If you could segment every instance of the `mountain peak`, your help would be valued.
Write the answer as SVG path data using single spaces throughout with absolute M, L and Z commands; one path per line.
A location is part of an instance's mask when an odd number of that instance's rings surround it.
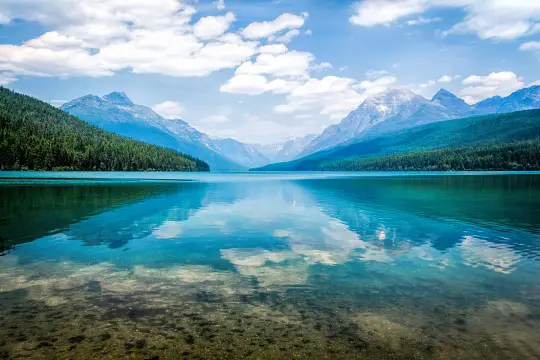
M 99 106 L 99 105 L 102 101 L 102 99 L 95 95 L 89 94 L 65 103 L 60 106 L 60 109 L 65 110 L 71 107 L 76 106 Z
M 366 99 L 366 103 L 386 103 L 401 104 L 409 102 L 415 99 L 423 99 L 420 95 L 416 94 L 409 89 L 404 87 L 394 87 L 388 89 L 384 91 L 370 96 Z
M 470 107 L 465 101 L 446 89 L 441 88 L 432 98 L 431 101 L 444 107 L 452 114 L 452 117 L 456 117 L 464 115 L 470 111 Z
M 449 91 L 443 88 L 442 88 L 433 96 L 432 101 L 436 101 L 441 99 L 444 98 L 458 98 L 456 95 Z
M 131 106 L 134 105 L 134 104 L 124 92 L 114 91 L 107 95 L 103 96 L 103 98 L 102 99 L 108 102 L 118 105 L 127 105 Z

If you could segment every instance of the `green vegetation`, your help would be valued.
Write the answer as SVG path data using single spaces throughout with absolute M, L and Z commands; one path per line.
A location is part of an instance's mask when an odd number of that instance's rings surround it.
M 416 171 L 420 170 L 435 171 L 453 171 L 476 170 L 480 171 L 517 170 L 540 170 L 540 140 L 531 140 L 504 144 L 497 144 L 477 146 L 465 148 L 449 148 L 436 150 L 396 154 L 373 158 L 356 158 L 340 160 L 321 164 L 318 170 L 329 171 Z
M 107 132 L 84 122 L 48 104 L 28 96 L 21 95 L 0 86 L 0 170 L 71 170 L 94 171 L 208 171 L 209 167 L 206 163 L 190 156 L 179 153 L 173 150 L 143 143 Z
M 257 170 L 271 171 L 318 170 L 352 170 L 372 168 L 399 169 L 430 170 L 438 170 L 445 164 L 454 164 L 449 169 L 471 170 L 478 169 L 484 170 L 493 169 L 531 169 L 538 165 L 519 160 L 510 160 L 505 164 L 498 160 L 488 160 L 491 158 L 500 159 L 500 152 L 515 151 L 537 151 L 530 156 L 536 156 L 538 150 L 533 143 L 517 144 L 522 141 L 537 140 L 540 136 L 540 110 L 529 110 L 511 113 L 481 116 L 433 123 L 368 138 L 362 138 L 358 142 L 319 152 L 291 162 L 268 165 Z M 467 157 L 452 157 L 452 152 L 467 152 Z M 435 150 L 440 150 L 440 152 L 429 153 Z M 398 157 L 402 154 L 407 157 Z M 472 159 L 477 156 L 481 159 Z M 444 162 L 439 162 L 444 158 Z

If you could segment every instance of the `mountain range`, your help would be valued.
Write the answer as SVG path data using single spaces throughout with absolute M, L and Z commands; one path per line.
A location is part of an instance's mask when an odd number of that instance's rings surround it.
M 148 107 L 134 104 L 124 92 L 113 92 L 100 98 L 94 95 L 87 95 L 64 104 L 61 109 L 83 120 L 106 130 L 141 141 L 170 148 L 196 157 L 208 163 L 213 171 L 239 171 L 302 158 L 315 153 L 336 147 L 354 143 L 363 139 L 431 123 L 479 115 L 503 113 L 540 108 L 540 86 L 531 86 L 517 91 L 506 97 L 496 96 L 471 105 L 445 89 L 440 89 L 430 100 L 404 88 L 394 88 L 369 97 L 338 124 L 330 126 L 320 134 L 291 138 L 282 143 L 266 145 L 243 143 L 233 139 L 216 139 L 195 129 L 185 121 L 180 119 L 166 119 Z
M 87 95 L 63 104 L 61 109 L 93 125 L 114 133 L 148 143 L 173 149 L 183 153 L 189 154 L 202 160 L 209 164 L 213 171 L 226 171 L 243 170 L 248 166 L 244 166 L 224 156 L 216 146 L 209 136 L 196 130 L 186 122 L 180 119 L 165 119 L 148 107 L 134 104 L 124 92 L 113 92 L 100 98 L 94 95 Z
M 222 139 L 214 139 L 190 126 L 186 121 L 179 119 L 166 119 L 148 107 L 135 104 L 125 93 L 116 91 L 102 97 L 87 95 L 68 102 L 61 106 L 62 110 L 102 129 L 152 144 L 164 146 L 196 157 L 208 163 L 213 171 L 239 171 L 272 163 L 293 160 L 316 135 L 311 135 L 288 139 L 284 142 L 268 145 L 253 144 L 243 143 L 230 138 Z
M 288 162 L 268 165 L 257 170 L 270 171 L 365 170 L 382 169 L 400 170 L 405 169 L 425 170 L 426 166 L 418 166 L 418 162 L 431 164 L 437 169 L 441 169 L 439 165 L 454 163 L 448 170 L 529 169 L 537 169 L 540 164 L 540 109 L 476 116 L 448 121 L 440 121 L 370 137 L 365 137 L 356 142 L 331 148 Z
M 534 86 L 516 91 L 507 97 L 496 96 L 470 106 L 462 99 L 444 89 L 439 90 L 431 100 L 416 94 L 405 88 L 393 88 L 367 98 L 357 109 L 353 111 L 338 124 L 330 126 L 308 144 L 298 156 L 298 158 L 323 150 L 329 149 L 339 145 L 354 141 L 366 136 L 373 136 L 389 132 L 413 127 L 429 123 L 486 114 L 503 113 L 540 108 L 540 86 Z

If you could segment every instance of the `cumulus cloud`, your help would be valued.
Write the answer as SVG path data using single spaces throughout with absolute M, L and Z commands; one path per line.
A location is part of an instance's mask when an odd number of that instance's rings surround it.
M 459 76 L 461 75 L 453 75 L 455 76 L 449 75 L 442 75 L 437 81 L 437 82 L 442 83 L 449 83 L 461 77 Z
M 298 29 L 294 29 L 288 31 L 282 35 L 278 36 L 273 36 L 269 38 L 270 41 L 275 42 L 280 42 L 286 44 L 290 42 L 295 38 L 300 35 L 300 31 Z
M 443 7 L 462 8 L 465 12 L 465 18 L 443 33 L 445 34 L 460 33 L 472 33 L 483 39 L 513 39 L 535 33 L 540 31 L 540 2 L 527 0 L 396 0 L 364 0 L 356 3 L 354 7 L 355 14 L 349 19 L 352 24 L 363 26 L 388 25 L 395 23 L 400 19 L 422 14 L 432 8 Z M 418 19 L 406 21 L 410 25 L 417 25 L 427 21 Z
M 236 75 L 249 74 L 266 74 L 277 77 L 304 77 L 308 76 L 308 71 L 312 63 L 315 59 L 314 55 L 308 52 L 288 51 L 288 52 L 277 54 L 265 53 L 261 54 L 253 61 L 246 61 L 236 69 Z
M 354 4 L 355 14 L 349 19 L 352 24 L 364 26 L 385 25 L 391 24 L 400 18 L 424 12 L 426 9 L 426 5 L 424 0 L 400 0 L 396 1 L 392 0 L 366 0 Z
M 327 62 L 322 62 L 322 63 L 314 65 L 312 68 L 316 71 L 325 71 L 329 70 L 333 68 L 333 66 L 331 63 Z
M 242 31 L 242 35 L 246 38 L 252 40 L 270 37 L 285 30 L 289 30 L 301 28 L 304 25 L 307 13 L 300 16 L 288 13 L 284 13 L 272 21 L 256 22 L 250 24 Z
M 178 119 L 185 112 L 185 108 L 178 102 L 172 101 L 166 101 L 155 105 L 151 107 L 155 112 L 167 119 Z
M 289 92 L 299 84 L 297 81 L 289 81 L 281 79 L 268 80 L 265 76 L 256 74 L 251 74 L 239 74 L 230 79 L 227 83 L 220 87 L 220 92 L 250 95 L 259 95 L 266 92 L 279 93 L 283 94 Z
M 243 40 L 240 36 L 226 32 L 236 16 L 229 12 L 223 16 L 203 17 L 192 26 L 192 17 L 196 12 L 193 7 L 177 0 L 132 1 L 108 0 L 56 0 L 55 6 L 39 0 L 27 0 L 24 7 L 14 0 L 7 0 L 0 3 L 0 12 L 9 19 L 18 18 L 43 24 L 50 31 L 19 45 L 0 44 L 0 73 L 9 73 L 11 78 L 22 75 L 67 77 L 74 76 L 108 76 L 122 70 L 128 70 L 138 73 L 151 73 L 175 76 L 205 76 L 221 69 L 235 68 L 256 53 L 258 42 Z M 71 9 L 67 13 L 60 9 Z
M 201 18 L 194 26 L 193 31 L 195 36 L 199 38 L 205 39 L 209 39 L 218 37 L 224 34 L 228 29 L 232 22 L 236 20 L 235 16 L 232 12 L 228 12 L 225 16 L 209 16 Z
M 460 93 L 464 100 L 470 104 L 472 104 L 493 96 L 508 96 L 508 95 L 524 86 L 523 78 L 517 76 L 514 72 L 504 71 L 502 72 L 493 72 L 486 76 L 472 75 L 463 80 L 463 84 L 468 86 L 460 91 Z
M 354 81 L 353 79 L 331 76 L 327 76 L 321 79 L 312 78 L 303 84 L 297 87 L 287 95 L 287 103 L 276 106 L 274 110 L 278 113 L 287 114 L 304 111 L 317 110 L 323 115 L 328 115 L 333 119 L 339 119 L 358 106 L 363 101 L 364 97 L 353 88 Z
M 437 82 L 433 80 L 428 80 L 428 81 L 419 85 L 420 88 L 426 88 L 434 86 Z
M 354 86 L 357 89 L 361 89 L 364 91 L 364 95 L 368 96 L 382 92 L 386 90 L 391 85 L 397 81 L 397 78 L 393 76 L 384 76 L 374 80 L 365 80 Z
M 269 45 L 265 45 L 258 48 L 258 52 L 262 54 L 271 54 L 275 55 L 284 53 L 288 52 L 288 48 L 285 45 L 281 44 L 273 44 Z

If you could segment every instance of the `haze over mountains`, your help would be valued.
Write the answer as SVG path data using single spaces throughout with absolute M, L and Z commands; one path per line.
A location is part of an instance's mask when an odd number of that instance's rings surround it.
M 432 99 L 427 99 L 405 88 L 395 88 L 367 98 L 361 105 L 338 124 L 328 127 L 301 152 L 298 157 L 302 157 L 319 151 L 328 149 L 343 143 L 357 139 L 363 136 L 381 134 L 386 132 L 399 130 L 439 121 L 496 113 L 502 113 L 540 108 L 540 85 L 519 90 L 504 98 L 497 96 L 483 101 L 473 105 L 469 105 L 464 101 L 445 89 L 441 89 Z
M 64 104 L 61 109 L 103 129 L 149 143 L 168 147 L 195 156 L 208 163 L 213 171 L 235 171 L 298 159 L 323 150 L 327 150 L 343 144 L 352 143 L 364 138 L 435 122 L 488 114 L 503 113 L 540 108 L 540 85 L 519 90 L 504 98 L 497 96 L 469 106 L 464 100 L 442 88 L 429 100 L 405 88 L 393 88 L 368 98 L 338 124 L 330 126 L 319 135 L 308 135 L 292 138 L 283 143 L 267 145 L 241 143 L 233 139 L 213 139 L 208 135 L 200 132 L 181 119 L 166 119 L 148 107 L 135 104 L 123 92 L 114 92 L 102 97 L 87 95 Z
M 148 107 L 134 104 L 124 92 L 114 92 L 100 98 L 94 95 L 88 95 L 71 101 L 61 106 L 61 109 L 83 120 L 108 131 L 149 143 L 166 147 L 194 156 L 208 163 L 214 171 L 227 171 L 244 170 L 249 167 L 265 164 L 251 159 L 247 162 L 243 162 L 229 158 L 223 154 L 227 146 L 221 142 L 212 140 L 208 135 L 200 132 L 181 119 L 166 119 Z M 256 157 L 262 156 L 255 152 Z M 242 150 L 249 153 L 251 150 Z M 242 153 L 241 149 L 235 151 Z
M 208 163 L 214 171 L 236 171 L 265 165 L 270 163 L 293 160 L 316 135 L 311 135 L 289 139 L 283 143 L 267 145 L 251 144 L 242 143 L 231 138 L 223 139 L 214 139 L 190 126 L 186 121 L 179 119 L 166 119 L 150 108 L 145 106 L 134 104 L 124 92 L 113 92 L 100 98 L 94 95 L 87 95 L 64 104 L 61 109 L 87 122 L 106 130 L 152 144 L 164 146 L 196 157 Z

